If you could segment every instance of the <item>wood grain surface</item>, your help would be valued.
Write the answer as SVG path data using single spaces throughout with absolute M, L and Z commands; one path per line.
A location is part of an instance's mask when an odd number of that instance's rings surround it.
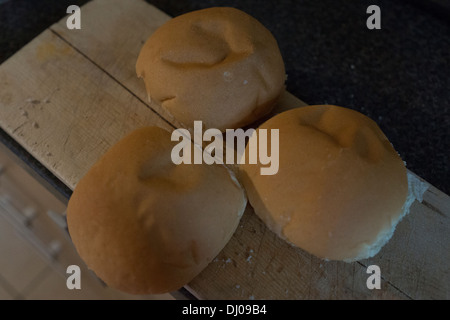
M 148 37 L 170 17 L 156 8 L 140 0 L 93 0 L 81 8 L 82 30 L 67 30 L 65 18 L 53 25 L 0 66 L 0 126 L 13 138 L 71 189 L 104 152 L 122 137 L 134 129 L 142 126 L 155 125 L 172 130 L 180 125 L 159 106 L 148 101 L 143 82 L 135 76 L 135 63 L 140 49 Z M 249 205 L 246 210 L 237 231 L 224 249 L 208 267 L 185 288 L 201 299 L 448 299 L 450 295 L 450 221 L 450 197 L 430 185 L 421 202 L 415 201 L 410 213 L 400 222 L 392 239 L 374 258 L 353 263 L 323 261 L 297 248 L 290 246 L 266 228 Z M 369 290 L 366 285 L 368 266 L 374 264 L 380 266 L 382 279 L 381 289 Z M 273 114 L 306 104 L 286 91 Z

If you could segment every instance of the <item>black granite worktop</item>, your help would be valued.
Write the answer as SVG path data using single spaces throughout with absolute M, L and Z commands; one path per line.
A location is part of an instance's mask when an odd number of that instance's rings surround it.
M 284 58 L 288 77 L 286 89 L 308 104 L 333 104 L 352 108 L 367 115 L 376 121 L 406 162 L 409 169 L 450 195 L 449 155 L 450 151 L 450 1 L 403 0 L 375 1 L 355 0 L 325 0 L 229 1 L 199 0 L 179 1 L 147 0 L 173 17 L 189 11 L 212 6 L 232 6 L 244 10 L 262 22 L 276 37 Z M 66 8 L 71 4 L 81 5 L 87 1 L 40 0 L 36 1 L 14 0 L 0 0 L 0 64 L 49 26 L 66 15 Z M 29 155 L 4 132 L 0 132 L 0 140 L 17 154 L 36 171 L 66 196 L 70 196 L 70 191 Z M 367 7 L 374 4 L 381 8 L 381 29 L 370 30 L 366 27 Z

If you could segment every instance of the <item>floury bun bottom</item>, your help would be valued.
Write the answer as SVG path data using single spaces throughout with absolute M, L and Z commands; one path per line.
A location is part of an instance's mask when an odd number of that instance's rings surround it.
M 76 186 L 67 208 L 67 218 L 69 233 L 80 256 L 91 270 L 109 286 L 132 294 L 158 294 L 176 290 L 187 284 L 211 262 L 227 243 L 236 229 L 247 203 L 245 193 L 232 172 L 222 165 L 175 165 L 171 159 L 171 151 L 175 144 L 171 139 L 171 133 L 157 127 L 145 127 L 132 132 L 112 147 L 87 173 Z
M 144 82 L 148 95 L 165 109 L 179 122 L 185 125 L 190 125 L 196 120 L 202 120 L 207 128 L 216 128 L 220 130 L 240 128 L 252 123 L 271 111 L 285 87 L 286 74 L 283 59 L 276 40 L 269 30 L 256 19 L 238 9 L 227 7 L 214 7 L 186 13 L 171 19 L 156 30 L 142 47 L 136 65 L 136 73 Z
M 375 122 L 359 112 L 338 106 L 321 105 L 297 108 L 279 114 L 262 124 L 258 129 L 267 129 L 278 128 L 280 141 L 279 170 L 276 175 L 264 176 L 259 174 L 259 165 L 245 164 L 240 165 L 240 176 L 250 202 L 256 213 L 267 225 L 271 230 L 290 243 L 324 259 L 351 261 L 364 259 L 376 254 L 392 235 L 395 226 L 409 208 L 407 171 L 404 163 L 387 138 Z

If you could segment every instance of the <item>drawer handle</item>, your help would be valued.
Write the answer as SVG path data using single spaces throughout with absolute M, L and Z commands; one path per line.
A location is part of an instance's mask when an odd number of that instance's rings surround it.
M 23 224 L 28 227 L 30 227 L 33 219 L 37 216 L 37 212 L 35 208 L 29 207 L 26 208 L 22 211 L 16 208 L 13 204 L 9 195 L 4 194 L 0 196 L 0 206 L 15 219 L 20 221 Z
M 48 245 L 47 251 L 53 260 L 57 260 L 59 253 L 61 252 L 62 246 L 61 242 L 58 240 L 52 240 Z
M 20 233 L 23 238 L 31 243 L 43 257 L 51 261 L 55 261 L 62 249 L 62 243 L 58 240 L 53 240 L 48 244 L 46 244 L 39 238 L 36 235 L 28 225 L 26 225 L 26 215 L 29 219 L 33 219 L 36 215 L 36 211 L 31 207 L 23 212 L 21 212 L 12 204 L 8 195 L 0 195 L 0 214 L 11 224 L 14 229 Z
M 54 211 L 48 209 L 47 214 L 56 225 L 62 229 L 67 229 L 67 222 L 65 216 Z
M 15 219 L 18 220 L 27 227 L 31 226 L 32 222 L 38 214 L 37 210 L 33 207 L 27 207 L 23 210 L 22 211 L 16 208 L 13 204 L 9 195 L 4 194 L 0 196 L 0 207 L 1 207 L 7 212 Z

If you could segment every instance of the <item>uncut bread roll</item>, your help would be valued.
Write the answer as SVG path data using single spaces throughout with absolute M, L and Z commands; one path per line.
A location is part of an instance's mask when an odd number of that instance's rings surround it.
M 251 16 L 237 9 L 226 7 L 214 7 L 184 14 L 170 20 L 155 31 L 141 49 L 136 65 L 137 76 L 144 80 L 149 98 L 161 104 L 178 121 L 187 128 L 191 128 L 194 120 L 201 120 L 206 128 L 216 128 L 223 131 L 244 126 L 255 121 L 269 112 L 283 90 L 286 76 L 283 59 L 275 39 L 269 30 Z
M 88 172 L 78 183 L 68 204 L 67 219 L 70 236 L 80 256 L 91 270 L 109 286 L 133 294 L 149 294 L 164 293 L 176 290 L 188 283 L 207 266 L 226 244 L 235 230 L 246 205 L 246 197 L 238 182 L 223 165 L 174 165 L 171 160 L 171 150 L 174 145 L 169 132 L 157 127 L 146 127 L 132 132 L 111 148 Z
M 375 122 L 359 112 L 336 106 L 323 105 L 297 108 L 279 114 L 262 124 L 258 129 L 279 129 L 279 172 L 273 175 L 260 175 L 260 165 L 244 163 L 240 165 L 241 178 L 249 200 L 256 213 L 267 225 L 271 230 L 290 243 L 324 259 L 331 260 L 343 260 L 349 262 L 368 258 L 376 254 L 392 235 L 396 224 L 406 212 L 405 202 L 408 194 L 407 172 L 404 163 Z M 251 139 L 257 139 L 255 134 Z

